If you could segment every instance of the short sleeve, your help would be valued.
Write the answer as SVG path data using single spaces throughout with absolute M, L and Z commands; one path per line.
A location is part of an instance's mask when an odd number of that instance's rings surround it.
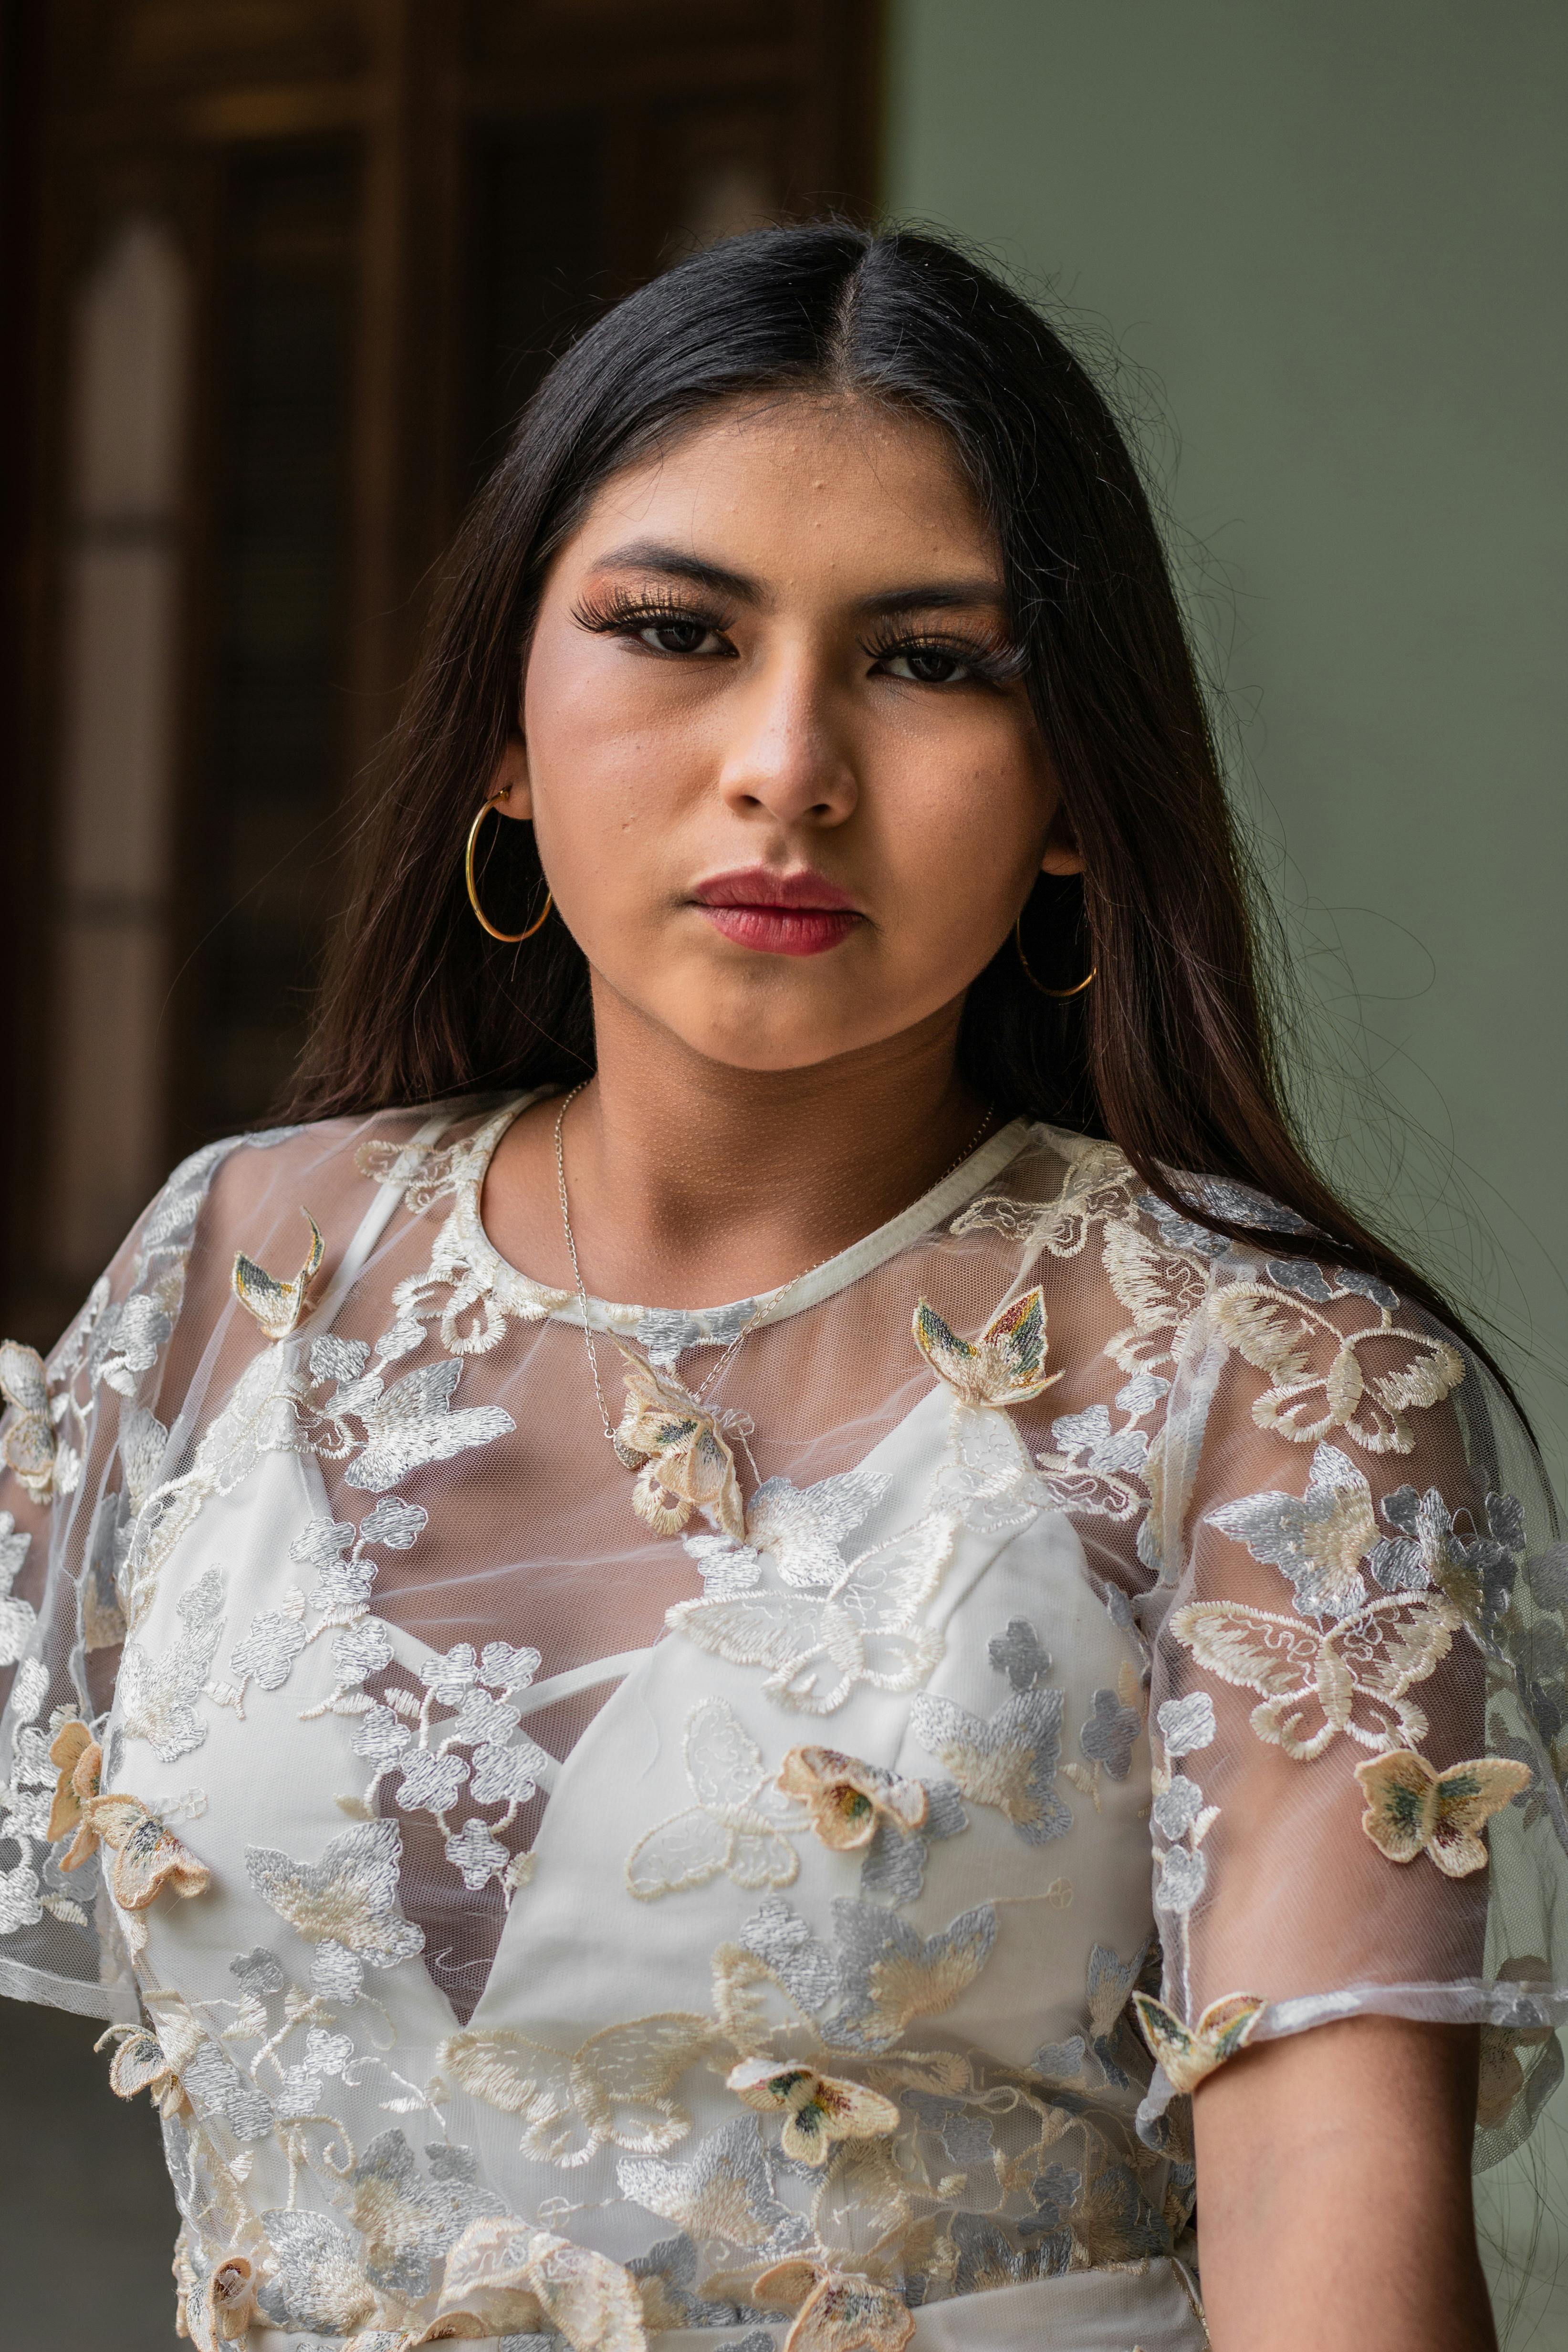
M 1152 1695 L 1155 1895 L 1165 1959 L 1163 1991 L 1148 2018 L 1163 2063 L 1150 2113 L 1246 2043 L 1363 2012 L 1481 2026 L 1479 2167 L 1498 2160 L 1524 2137 L 1563 2072 L 1555 2027 L 1568 2018 L 1568 1815 L 1563 1797 L 1568 1555 L 1537 1454 L 1515 1412 L 1482 1365 L 1427 1316 L 1359 1272 L 1232 1248 L 1214 1259 L 1205 1298 L 1183 1336 L 1160 1454 L 1157 1631 Z
M 111 2020 L 133 2018 L 136 1999 L 89 1840 L 79 1840 L 80 1790 L 95 1753 L 93 1732 L 110 1703 L 126 1627 L 121 1603 L 123 1569 L 138 1509 L 163 1475 L 178 1401 L 168 1392 L 185 1310 L 190 1252 L 215 1172 L 235 1146 L 221 1142 L 191 1157 L 172 1174 L 47 1360 L 16 1341 L 0 1345 L 0 1379 L 7 1409 L 0 1424 L 0 1992 Z

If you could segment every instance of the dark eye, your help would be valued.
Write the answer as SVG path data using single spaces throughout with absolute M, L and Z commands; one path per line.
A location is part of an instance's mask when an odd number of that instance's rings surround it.
M 914 682 L 935 685 L 954 683 L 970 674 L 970 667 L 957 654 L 937 647 L 913 647 L 888 656 L 885 666 L 890 675 Z
M 694 619 L 670 618 L 644 624 L 636 632 L 638 642 L 657 652 L 672 655 L 689 655 L 721 650 L 722 642 L 718 632 L 703 622 Z

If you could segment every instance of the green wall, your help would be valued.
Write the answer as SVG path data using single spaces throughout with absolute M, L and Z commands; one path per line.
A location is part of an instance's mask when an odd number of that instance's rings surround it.
M 1303 966 L 1330 1076 L 1313 1123 L 1367 1205 L 1500 1321 L 1559 1479 L 1568 1465 L 1568 1244 L 1561 1229 L 1568 1128 L 1563 1030 L 1568 994 L 1568 798 L 1563 790 L 1565 235 L 1568 209 L 1568 9 L 1531 0 L 890 0 L 887 204 L 981 241 L 1115 347 L 1164 486 L 1195 621 L 1226 684 L 1234 731 L 1234 782 Z M 1568 2094 L 1558 2095 L 1528 2150 L 1482 2183 L 1482 2236 L 1512 2259 L 1491 2266 L 1510 2352 L 1545 2352 L 1568 2318 Z M 1532 2249 L 1538 2178 L 1552 2209 Z
M 1218 652 L 1237 730 L 1237 789 L 1260 824 L 1263 862 L 1305 960 L 1331 1058 L 1351 1079 L 1317 1114 L 1367 1201 L 1530 1349 L 1512 1353 L 1561 1471 L 1568 1453 L 1568 1247 L 1560 1232 L 1568 1128 L 1563 1032 L 1568 989 L 1568 800 L 1563 790 L 1564 246 L 1568 161 L 1568 8 L 1521 0 L 890 0 L 888 205 L 978 238 L 1112 340 L 1131 367 L 1123 389 L 1162 406 L 1172 428 L 1152 431 L 1202 625 Z

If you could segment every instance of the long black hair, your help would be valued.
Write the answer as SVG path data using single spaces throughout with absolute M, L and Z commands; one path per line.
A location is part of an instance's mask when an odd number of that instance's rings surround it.
M 521 663 L 548 563 L 606 479 L 714 404 L 757 393 L 846 391 L 932 421 L 945 432 L 999 541 L 1015 638 L 1085 866 L 1081 880 L 1039 879 L 1021 922 L 1028 970 L 1054 987 L 1097 971 L 1093 986 L 1064 1001 L 1041 994 L 1009 941 L 970 988 L 958 1042 L 965 1075 L 996 1106 L 1112 1139 L 1153 1191 L 1218 1232 L 1251 1236 L 1244 1202 L 1182 1182 L 1184 1174 L 1239 1181 L 1295 1213 L 1304 1233 L 1268 1235 L 1274 1252 L 1308 1249 L 1388 1280 L 1451 1325 L 1454 1309 L 1339 1199 L 1300 1145 L 1287 1106 L 1247 881 L 1197 677 L 1148 495 L 1110 405 L 1068 345 L 1034 308 L 976 260 L 927 235 L 826 224 L 741 236 L 686 260 L 605 314 L 548 373 L 459 535 L 372 819 L 359 896 L 341 931 L 288 1117 L 320 1118 L 491 1088 L 574 1083 L 593 1068 L 594 1034 L 585 958 L 554 917 L 522 948 L 496 944 L 473 921 L 461 876 L 464 838 L 517 717 Z M 531 826 L 499 824 L 485 866 L 486 900 L 518 916 L 543 900 Z

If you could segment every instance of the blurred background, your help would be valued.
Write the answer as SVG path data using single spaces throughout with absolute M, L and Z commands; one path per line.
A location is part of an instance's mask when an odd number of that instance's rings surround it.
M 1563 485 L 1568 12 L 1546 0 L 0 0 L 0 447 L 5 454 L 0 822 L 0 1329 L 47 1347 L 174 1158 L 263 1114 L 296 1052 L 367 760 L 397 708 L 440 549 L 552 353 L 604 304 L 710 238 L 824 208 L 921 216 L 975 239 L 1057 304 L 1142 435 L 1221 713 L 1235 788 L 1303 980 L 1301 1114 L 1350 1191 L 1500 1329 L 1560 1476 L 1568 1450 L 1564 877 Z M 86 2022 L 0 2003 L 0 2346 L 170 2347 L 172 2212 L 150 2116 L 110 2099 Z M 1547 2219 L 1523 2167 L 1487 2177 L 1483 2217 L 1513 2347 L 1563 2341 L 1564 2127 L 1550 2114 L 1534 2146 Z

